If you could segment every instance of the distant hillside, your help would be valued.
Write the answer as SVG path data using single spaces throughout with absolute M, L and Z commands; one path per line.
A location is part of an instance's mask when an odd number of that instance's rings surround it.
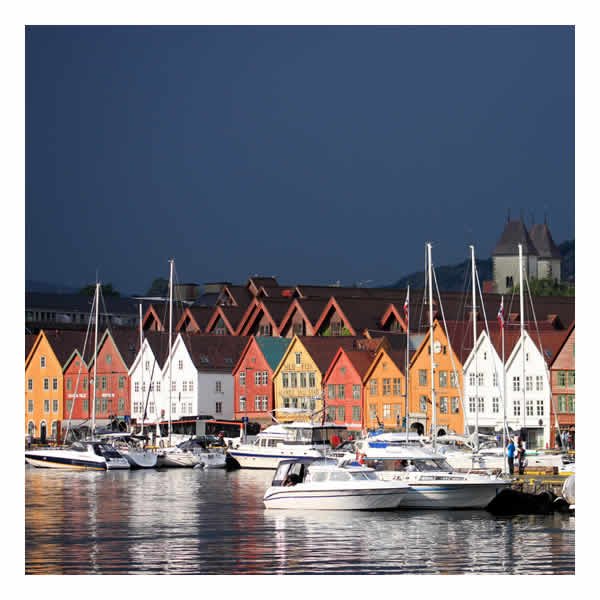
M 463 291 L 470 280 L 470 260 L 466 260 L 458 264 L 449 266 L 435 266 L 435 272 L 439 289 L 446 291 Z M 571 240 L 564 242 L 558 246 L 562 256 L 561 265 L 562 281 L 575 283 L 575 242 Z M 404 288 L 408 285 L 416 289 L 424 288 L 424 271 L 419 271 L 406 276 L 388 287 L 393 288 Z M 493 279 L 493 273 L 492 258 L 476 260 L 478 275 L 481 282 Z

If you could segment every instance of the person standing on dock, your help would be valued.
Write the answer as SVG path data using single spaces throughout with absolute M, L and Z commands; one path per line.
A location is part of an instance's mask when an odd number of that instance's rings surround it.
M 519 471 L 519 476 L 524 474 L 525 465 L 526 461 L 525 456 L 525 449 L 521 441 L 519 439 L 517 450 L 518 467 Z
M 514 474 L 514 467 L 515 447 L 514 440 L 510 439 L 507 445 L 507 455 L 509 472 L 510 476 Z

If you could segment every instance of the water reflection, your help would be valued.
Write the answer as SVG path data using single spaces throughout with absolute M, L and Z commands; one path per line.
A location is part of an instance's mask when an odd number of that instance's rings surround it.
M 388 512 L 294 511 L 265 510 L 261 498 L 272 476 L 271 472 L 185 469 L 75 473 L 26 468 L 26 573 L 127 573 L 222 574 L 347 573 L 364 574 L 407 573 L 451 574 L 462 573 L 574 573 L 574 519 L 563 515 L 536 517 L 495 518 L 482 511 L 392 511 Z

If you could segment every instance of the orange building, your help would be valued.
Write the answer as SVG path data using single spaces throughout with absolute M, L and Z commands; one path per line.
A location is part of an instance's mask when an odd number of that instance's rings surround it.
M 26 359 L 25 366 L 25 435 L 29 435 L 32 439 L 43 443 L 47 441 L 60 442 L 61 423 L 63 419 L 63 365 L 76 347 L 82 346 L 85 332 L 71 331 L 53 331 L 49 332 L 42 330 L 38 335 Z
M 437 409 L 436 413 L 437 435 L 453 432 L 462 434 L 464 430 L 464 416 L 461 405 L 460 398 L 463 382 L 462 372 L 463 366 L 445 334 L 444 329 L 436 319 L 433 330 L 434 350 L 434 390 Z M 432 418 L 430 355 L 430 337 L 428 329 L 426 334 L 411 360 L 409 371 L 409 414 L 410 428 L 418 432 L 427 434 L 431 434 Z
M 388 347 L 381 347 L 377 353 L 363 379 L 364 387 L 364 428 L 373 429 L 381 427 L 388 430 L 399 430 L 405 427 L 406 408 L 405 404 L 406 382 L 406 350 L 392 350 Z

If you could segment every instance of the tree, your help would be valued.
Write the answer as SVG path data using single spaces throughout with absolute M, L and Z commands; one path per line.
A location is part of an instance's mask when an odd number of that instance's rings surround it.
M 531 295 L 534 296 L 575 296 L 575 290 L 574 286 L 567 283 L 559 283 L 552 279 L 541 279 L 531 278 L 528 283 Z M 515 286 L 513 292 L 519 294 L 519 286 Z
M 115 297 L 120 297 L 120 293 L 115 289 L 111 283 L 101 285 L 101 292 L 104 297 L 110 296 Z M 92 296 L 95 294 L 96 286 L 95 284 L 91 285 L 88 285 L 80 289 L 79 294 L 90 296 Z
M 153 280 L 150 289 L 146 292 L 146 296 L 155 296 L 166 297 L 168 293 L 169 280 L 163 278 L 158 278 Z

